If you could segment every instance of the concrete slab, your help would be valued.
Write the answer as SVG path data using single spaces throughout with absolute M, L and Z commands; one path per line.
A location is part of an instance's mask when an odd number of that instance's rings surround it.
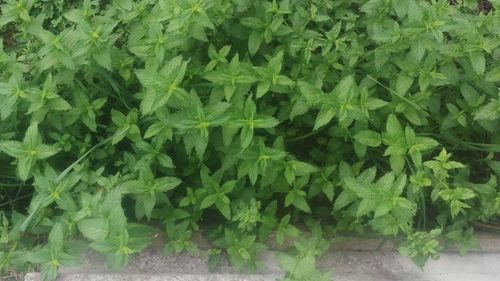
M 327 271 L 334 271 L 332 280 L 339 281 L 490 281 L 500 281 L 500 236 L 478 236 L 481 248 L 462 257 L 454 250 L 450 249 L 443 253 L 439 260 L 430 260 L 422 271 L 407 258 L 403 257 L 392 247 L 392 243 L 381 244 L 382 240 L 373 239 L 356 241 L 356 238 L 334 245 L 317 264 L 320 268 Z M 250 275 L 240 274 L 230 267 L 227 261 L 223 261 L 215 272 L 210 272 L 206 264 L 208 258 L 201 256 L 196 256 L 185 253 L 172 256 L 162 256 L 163 244 L 158 240 L 147 250 L 131 258 L 128 267 L 121 271 L 112 271 L 106 268 L 104 257 L 94 252 L 90 252 L 84 257 L 82 266 L 74 268 L 64 268 L 60 270 L 59 281 L 178 281 L 269 281 L 281 278 L 283 274 L 276 261 L 276 251 L 269 251 L 261 255 L 260 259 L 264 266 L 257 274 Z M 25 281 L 39 281 L 39 273 L 30 273 L 25 276 Z
M 245 275 L 225 274 L 201 275 L 199 274 L 180 274 L 176 275 L 158 274 L 86 274 L 80 273 L 78 274 L 62 274 L 58 277 L 58 281 L 274 281 L 278 277 L 268 276 Z M 28 274 L 25 279 L 25 281 L 39 281 L 38 274 Z
M 321 269 L 334 271 L 333 280 L 338 281 L 477 281 L 500 281 L 500 253 L 472 253 L 464 257 L 452 252 L 444 253 L 440 259 L 429 261 L 424 270 L 420 270 L 412 262 L 393 251 L 330 251 L 318 262 Z M 214 273 L 210 273 L 205 264 L 205 258 L 184 254 L 169 257 L 165 257 L 153 251 L 147 251 L 131 259 L 130 264 L 125 270 L 119 272 L 107 270 L 104 264 L 102 258 L 91 252 L 86 258 L 84 265 L 76 268 L 65 268 L 60 271 L 59 281 L 178 281 L 269 281 L 278 279 L 283 275 L 276 263 L 276 252 L 267 252 L 262 256 L 265 266 L 258 274 L 250 275 L 238 274 L 225 263 Z M 39 273 L 30 273 L 25 276 L 25 281 L 39 281 Z
M 463 257 L 454 252 L 444 252 L 438 260 L 429 260 L 423 270 L 415 266 L 409 259 L 402 257 L 396 252 L 380 251 L 376 252 L 356 251 L 345 251 L 343 252 L 331 252 L 324 256 L 320 263 L 320 267 L 325 268 L 334 268 L 335 272 L 333 280 L 338 281 L 452 281 L 500 281 L 500 253 L 470 253 Z
M 479 281 L 500 281 L 500 253 L 470 253 L 467 255 L 462 257 L 457 254 L 445 254 L 440 257 L 440 259 L 429 262 L 424 269 L 423 274 L 437 281 L 464 281 L 468 280 Z

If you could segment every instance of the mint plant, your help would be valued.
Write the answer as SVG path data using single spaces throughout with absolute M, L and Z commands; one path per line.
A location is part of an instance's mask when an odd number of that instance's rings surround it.
M 0 237 L 0 272 L 40 270 L 45 281 L 54 280 L 59 267 L 76 265 L 81 253 L 89 248 L 104 255 L 110 267 L 124 268 L 131 256 L 147 247 L 159 230 L 165 233 L 165 255 L 185 251 L 208 256 L 212 270 L 224 256 L 239 270 L 257 270 L 259 253 L 274 245 L 283 251 L 278 261 L 286 272 L 284 280 L 328 280 L 331 275 L 316 268 L 316 261 L 328 246 L 324 229 L 337 235 L 372 232 L 400 241 L 400 251 L 421 266 L 447 245 L 456 245 L 463 254 L 475 247 L 474 225 L 498 219 L 500 212 L 500 134 L 500 66 L 499 1 L 394 0 L 111 0 L 52 1 L 8 0 L 0 4 Z M 192 237 L 201 233 L 214 247 L 206 251 L 198 248 Z

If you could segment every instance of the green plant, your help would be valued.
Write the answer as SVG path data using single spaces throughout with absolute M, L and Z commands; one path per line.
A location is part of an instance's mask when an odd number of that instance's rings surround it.
M 327 247 L 322 230 L 311 219 L 328 227 L 334 234 L 374 232 L 401 240 L 401 252 L 422 266 L 429 257 L 436 257 L 444 245 L 457 244 L 462 254 L 475 247 L 473 223 L 490 221 L 500 216 L 500 136 L 497 129 L 500 125 L 500 2 L 427 0 L 140 0 L 96 0 L 66 1 L 10 0 L 0 3 L 0 187 L 2 231 L 0 238 L 0 271 L 41 269 L 44 280 L 54 280 L 58 267 L 76 264 L 80 252 L 89 247 L 103 254 L 111 267 L 125 267 L 130 256 L 148 246 L 157 228 L 166 230 L 165 254 L 189 251 L 204 254 L 191 239 L 195 232 L 201 232 L 215 247 L 206 252 L 212 269 L 226 252 L 231 263 L 241 270 L 258 268 L 258 255 L 274 242 L 285 251 L 278 259 L 286 272 L 285 280 L 323 280 L 330 275 L 315 269 L 316 260 Z M 304 223 L 313 233 L 308 236 Z
M 430 258 L 437 259 L 439 256 L 440 247 L 437 238 L 441 233 L 441 229 L 433 229 L 429 233 L 421 231 L 409 234 L 407 240 L 400 246 L 399 250 L 401 254 L 410 257 L 415 263 L 417 265 L 422 268 L 426 262 Z

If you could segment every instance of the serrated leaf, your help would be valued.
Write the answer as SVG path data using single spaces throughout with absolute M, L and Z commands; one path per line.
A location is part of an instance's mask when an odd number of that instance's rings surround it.
M 263 40 L 263 37 L 261 33 L 257 31 L 252 31 L 249 36 L 248 43 L 248 49 L 250 54 L 253 55 L 258 51 Z
M 25 152 L 23 148 L 22 143 L 14 141 L 4 141 L 0 143 L 0 150 L 12 157 L 19 158 L 23 156 L 24 156 Z
M 292 204 L 294 206 L 303 211 L 307 213 L 311 213 L 311 210 L 304 197 L 300 196 L 296 196 L 293 201 Z
M 84 219 L 80 221 L 77 225 L 79 230 L 82 234 L 85 237 L 92 240 L 104 240 L 107 236 L 109 232 L 109 224 L 107 220 L 102 218 L 97 219 Z
M 404 73 L 400 73 L 396 81 L 396 92 L 397 92 L 402 95 L 406 95 L 404 94 L 409 90 L 413 83 L 413 77 L 411 77 Z
M 483 53 L 479 52 L 473 52 L 469 54 L 469 57 L 472 67 L 476 73 L 480 75 L 484 73 L 485 69 L 486 62 L 485 61 L 485 57 Z
M 371 147 L 377 147 L 381 145 L 381 137 L 379 133 L 369 130 L 363 130 L 365 131 L 358 132 L 354 137 L 355 140 L 360 143 Z
M 392 136 L 399 136 L 404 137 L 403 130 L 396 116 L 392 114 L 387 118 L 386 131 L 388 132 L 386 133 Z
M 500 66 L 496 66 L 498 67 L 495 67 L 486 73 L 485 78 L 486 81 L 491 82 L 499 82 L 500 80 Z
M 316 130 L 324 126 L 330 122 L 336 114 L 337 113 L 335 109 L 329 106 L 322 106 L 317 116 L 315 121 L 313 130 Z
M 213 194 L 204 198 L 202 202 L 201 203 L 200 207 L 201 209 L 205 209 L 215 204 L 215 203 L 218 199 L 218 194 Z

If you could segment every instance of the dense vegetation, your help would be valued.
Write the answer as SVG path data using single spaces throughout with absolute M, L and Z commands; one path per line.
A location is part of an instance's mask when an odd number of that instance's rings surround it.
M 129 256 L 147 247 L 158 226 L 165 230 L 165 254 L 187 251 L 208 255 L 213 268 L 224 253 L 236 268 L 254 270 L 258 265 L 257 254 L 273 243 L 286 250 L 278 260 L 287 273 L 286 280 L 329 280 L 330 276 L 315 269 L 315 258 L 326 250 L 331 235 L 374 233 L 398 239 L 401 253 L 412 258 L 420 267 L 449 243 L 457 245 L 462 253 L 475 246 L 472 224 L 494 220 L 500 213 L 500 46 L 500 1 L 388 0 L 71 0 L 2 0 L 0 18 L 0 189 L 1 203 L 0 270 L 5 273 L 40 268 L 44 280 L 54 280 L 58 267 L 78 264 L 80 254 L 89 247 L 103 254 L 111 267 L 125 267 Z M 190 238 L 198 230 L 213 244 L 213 249 L 202 253 Z

